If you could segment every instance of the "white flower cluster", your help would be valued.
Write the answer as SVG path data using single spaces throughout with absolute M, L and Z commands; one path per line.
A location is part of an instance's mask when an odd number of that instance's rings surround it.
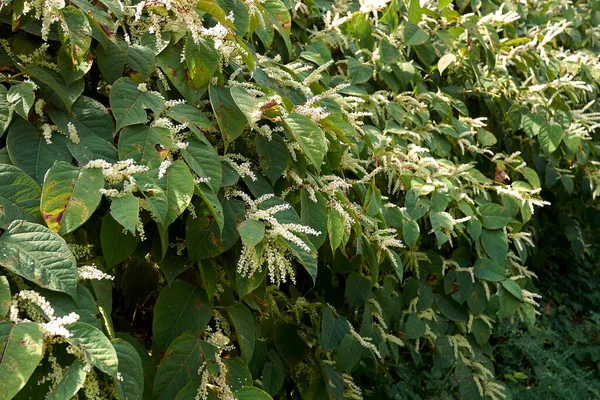
M 100 280 L 105 279 L 110 280 L 114 280 L 114 276 L 107 274 L 100 270 L 93 264 L 91 265 L 85 265 L 78 268 L 78 276 L 80 280 Z
M 148 171 L 148 167 L 144 166 L 136 165 L 134 159 L 128 159 L 123 161 L 119 161 L 113 164 L 101 159 L 89 161 L 85 168 L 100 168 L 106 181 L 110 184 L 114 184 L 122 182 L 123 180 L 127 180 L 135 182 L 132 176 L 134 174 Z
M 162 161 L 159 167 L 158 175 L 158 179 L 162 179 L 166 173 L 168 169 L 171 165 L 172 164 L 170 160 L 168 159 L 166 159 Z
M 231 153 L 220 157 L 221 161 L 227 163 L 241 178 L 248 177 L 254 181 L 258 180 L 255 174 L 251 169 L 251 163 L 249 159 L 239 154 Z
M 38 293 L 32 290 L 21 290 L 11 302 L 9 318 L 12 322 L 16 323 L 26 321 L 19 319 L 18 314 L 19 311 L 18 306 L 19 301 L 28 301 L 39 308 L 41 310 L 48 322 L 41 324 L 41 328 L 45 335 L 52 337 L 57 336 L 68 337 L 73 336 L 64 326 L 75 322 L 79 319 L 79 315 L 73 312 L 62 317 L 56 317 L 54 309 L 46 299 Z

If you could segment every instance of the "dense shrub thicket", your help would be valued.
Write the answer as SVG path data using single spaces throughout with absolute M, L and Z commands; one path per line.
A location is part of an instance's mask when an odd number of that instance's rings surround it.
M 0 229 L 0 398 L 171 399 L 359 399 L 494 398 L 598 394 L 596 366 L 600 358 L 597 288 L 599 170 L 597 155 L 600 12 L 599 1 L 381 0 L 5 0 L 0 3 Z

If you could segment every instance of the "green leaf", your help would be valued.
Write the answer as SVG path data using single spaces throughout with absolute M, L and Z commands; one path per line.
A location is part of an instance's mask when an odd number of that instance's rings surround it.
M 6 95 L 6 99 L 14 111 L 24 119 L 28 121 L 28 115 L 30 110 L 33 106 L 35 101 L 35 88 L 32 82 L 13 83 L 7 93 L 2 93 Z M 5 129 L 9 125 L 5 124 Z M 5 87 L 3 91 L 4 92 L 6 91 Z
M 298 113 L 290 113 L 283 119 L 284 125 L 292 135 L 295 141 L 299 143 L 300 147 L 317 171 L 320 172 L 321 168 L 327 149 L 325 138 L 318 125 L 310 119 Z
M 111 214 L 107 213 L 103 218 L 101 227 L 100 236 L 101 246 L 106 266 L 109 270 L 132 255 L 136 248 L 140 240 L 139 236 L 135 236 L 128 232 L 124 232 L 123 227 L 113 218 Z
M 154 339 L 159 348 L 165 349 L 178 337 L 186 331 L 192 332 L 196 335 L 200 335 L 203 331 L 212 316 L 212 306 L 211 302 L 207 297 L 206 292 L 199 287 L 180 280 L 175 280 L 170 287 L 166 287 L 161 290 L 154 308 L 153 331 Z
M 475 339 L 477 343 L 481 346 L 485 346 L 488 342 L 491 334 L 489 326 L 485 322 L 478 318 L 475 318 L 472 325 L 472 332 Z
M 33 179 L 20 169 L 11 165 L 4 164 L 0 164 L 0 225 L 4 230 L 13 220 L 26 220 L 32 222 L 37 222 L 41 220 L 41 215 L 39 207 L 41 192 L 39 185 Z
M 232 142 L 242 134 L 246 126 L 246 120 L 245 116 L 236 105 L 230 93 L 230 89 L 224 87 L 210 86 L 209 91 L 211 105 L 213 110 L 223 138 L 226 143 L 226 145 Z
M 506 260 L 508 252 L 508 239 L 506 233 L 502 230 L 493 230 L 483 229 L 480 236 L 481 243 L 487 255 L 493 260 L 497 262 L 502 263 Z
M 249 364 L 252 358 L 254 351 L 256 339 L 256 334 L 253 316 L 245 305 L 241 303 L 235 304 L 227 307 L 227 311 L 234 327 L 235 328 L 237 340 L 241 350 L 242 359 Z
M 274 397 L 283 388 L 286 376 L 285 373 L 285 366 L 275 351 L 271 351 L 269 355 L 270 357 L 270 361 L 266 362 L 262 371 L 262 379 L 263 387 L 268 394 Z
M 181 161 L 177 161 L 168 167 L 166 174 L 159 182 L 160 186 L 164 189 L 167 194 L 168 205 L 168 209 L 165 220 L 162 222 L 165 228 L 174 221 L 183 213 L 190 203 L 195 187 L 194 180 L 187 166 Z
M 320 248 L 325 242 L 327 237 L 326 233 L 328 229 L 327 201 L 326 201 L 324 196 L 319 192 L 315 192 L 314 196 L 317 201 L 315 203 L 311 198 L 309 192 L 304 188 L 301 193 L 301 220 L 303 225 L 309 226 L 319 232 L 319 235 L 308 235 L 308 238 L 312 243 L 316 249 Z
M 137 164 L 146 166 L 151 169 L 159 166 L 162 161 L 161 149 L 169 149 L 171 146 L 170 131 L 166 128 L 140 125 L 124 128 L 119 134 L 118 151 L 120 160 L 133 159 Z
M 237 400 L 272 400 L 270 395 L 264 391 L 255 387 L 250 386 L 239 389 L 233 394 Z
M 452 53 L 448 53 L 443 56 L 439 59 L 438 64 L 437 64 L 440 75 L 442 75 L 445 70 L 456 61 L 456 56 Z
M 322 319 L 321 328 L 320 343 L 323 350 L 327 352 L 336 349 L 340 344 L 343 338 L 350 332 L 350 328 L 347 319 L 341 316 L 336 315 L 330 308 L 327 308 L 323 314 Z
M 412 248 L 416 243 L 420 235 L 420 229 L 418 224 L 415 221 L 409 220 L 404 222 L 402 229 L 404 242 L 407 246 Z
M 562 141 L 563 133 L 562 129 L 560 125 L 552 124 L 544 124 L 541 128 L 538 135 L 538 140 L 541 147 L 544 152 L 548 154 L 552 154 L 558 147 Z
M 115 383 L 119 400 L 140 400 L 144 391 L 144 378 L 142 366 L 142 361 L 136 349 L 129 343 L 122 339 L 113 339 L 111 342 L 117 354 L 118 362 L 118 371 L 121 375 L 121 379 L 116 379 Z
M 146 109 L 150 109 L 156 115 L 160 114 L 164 106 L 163 101 L 158 95 L 148 91 L 141 91 L 137 84 L 130 77 L 124 77 L 117 80 L 112 86 L 110 93 L 110 103 L 111 109 L 117 123 L 116 129 L 118 131 L 127 126 L 143 123 L 145 123 L 147 119 Z
M 160 269 L 166 279 L 169 286 L 174 282 L 176 278 L 190 267 L 190 265 L 187 261 L 187 258 L 182 256 L 178 256 L 174 250 L 169 250 L 162 261 L 159 264 Z M 208 289 L 207 292 L 208 295 Z
M 205 88 L 199 89 L 193 86 L 185 62 L 181 62 L 181 55 L 183 51 L 183 40 L 176 44 L 170 43 L 157 57 L 158 65 L 165 75 L 175 88 L 179 91 L 186 101 L 188 106 L 195 106 L 206 92 Z
M 43 353 L 43 335 L 40 327 L 37 323 L 31 322 L 23 322 L 18 324 L 14 324 L 1 321 L 0 326 L 0 377 L 0 392 L 4 398 L 10 399 L 16 395 L 25 385 L 39 363 L 42 359 Z
M 6 276 L 0 276 L 0 319 L 3 319 L 7 314 L 10 308 L 11 296 L 10 287 Z
M 407 22 L 404 29 L 404 42 L 406 46 L 415 46 L 423 44 L 427 42 L 430 36 L 424 30 L 414 23 L 410 22 Z
M 110 214 L 114 219 L 117 222 L 134 235 L 135 235 L 139 216 L 139 199 L 131 193 L 127 193 L 122 196 L 113 198 L 110 207 Z
M 118 361 L 117 354 L 110 340 L 97 328 L 84 322 L 76 322 L 65 326 L 72 336 L 66 338 L 67 342 L 79 349 L 84 356 L 85 360 L 87 361 L 103 372 L 113 377 L 117 377 L 118 367 Z
M 38 85 L 44 94 L 46 99 L 51 101 L 55 105 L 60 108 L 65 110 L 70 113 L 72 110 L 72 105 L 82 93 L 84 89 L 84 84 L 83 80 L 78 80 L 68 85 L 64 81 L 61 75 L 55 71 L 43 68 L 36 65 L 27 65 L 26 73 L 31 76 Z
M 408 13 L 408 19 L 411 23 L 416 24 L 420 22 L 423 11 L 421 7 L 421 4 L 419 0 L 410 0 L 409 8 Z
M 68 134 L 69 130 L 69 123 L 71 123 L 76 129 L 80 141 L 77 145 L 71 141 L 67 141 L 67 146 L 75 158 L 80 164 L 84 165 L 93 160 L 102 159 L 113 164 L 117 159 L 117 151 L 113 144 L 114 124 L 113 120 L 108 111 L 102 104 L 86 96 L 81 96 L 73 105 L 72 113 L 68 113 L 55 109 L 49 109 L 48 113 L 53 122 L 60 128 L 63 133 Z
M 90 47 L 92 39 L 92 28 L 85 14 L 77 8 L 70 6 L 62 8 L 59 12 L 62 17 L 61 24 L 59 24 L 59 36 L 64 49 L 71 58 L 73 65 L 76 66 L 80 64 L 86 55 Z
M 220 159 L 216 149 L 203 137 L 199 139 L 191 137 L 186 141 L 187 147 L 181 151 L 185 160 L 192 170 L 201 178 L 209 179 L 207 185 L 216 193 L 219 191 L 222 179 L 222 168 Z
M 78 284 L 76 288 L 76 295 L 72 297 L 64 293 L 56 292 L 48 290 L 40 290 L 40 292 L 52 306 L 54 309 L 56 317 L 60 318 L 72 313 L 80 315 L 78 321 L 87 323 L 98 328 L 102 328 L 97 302 L 89 289 L 81 284 Z M 108 284 L 108 288 L 112 297 L 112 284 L 107 280 L 103 280 Z
M 199 88 L 209 83 L 218 68 L 220 60 L 220 55 L 215 46 L 213 38 L 209 36 L 201 36 L 196 44 L 191 34 L 188 34 L 185 41 L 184 52 L 184 59 L 194 87 Z
M 267 177 L 273 184 L 281 178 L 284 171 L 287 167 L 290 159 L 289 153 L 285 142 L 281 136 L 274 134 L 270 140 L 261 135 L 256 135 L 255 138 L 256 149 L 259 156 L 259 162 L 262 169 Z
M 97 64 L 101 72 L 104 79 L 111 84 L 121 78 L 125 67 L 126 66 L 140 74 L 138 81 L 142 81 L 151 75 L 154 70 L 155 64 L 155 59 L 153 51 L 149 48 L 138 44 L 130 45 L 119 38 L 116 42 L 108 41 L 106 47 L 99 46 L 97 49 L 96 58 Z
M 237 358 L 230 358 L 223 360 L 227 368 L 228 384 L 232 391 L 238 390 L 244 387 L 252 386 L 253 381 L 251 372 L 246 364 L 240 359 L 236 357 Z
M 206 131 L 216 131 L 214 122 L 209 119 L 206 114 L 196 108 L 186 104 L 177 104 L 168 108 L 167 116 L 180 123 L 186 123 L 200 140 L 204 139 L 204 136 L 197 130 Z
M 84 223 L 92 216 L 102 197 L 100 191 L 104 186 L 104 178 L 101 170 L 96 168 L 80 169 L 65 162 L 57 162 L 47 172 L 42 190 L 41 201 L 41 208 L 42 216 L 49 228 L 62 235 L 72 232 Z
M 346 228 L 345 224 L 345 220 L 342 214 L 336 209 L 332 209 L 329 213 L 327 225 L 327 229 L 330 243 L 332 251 L 334 251 L 339 247 L 342 242 Z
M 352 272 L 348 277 L 346 281 L 346 286 L 345 293 L 350 307 L 354 308 L 359 306 L 363 304 L 371 294 L 371 281 L 355 272 Z
M 53 390 L 48 395 L 47 400 L 57 400 L 70 399 L 83 387 L 87 374 L 85 370 L 87 362 L 77 360 L 71 365 Z
M 423 336 L 426 330 L 426 323 L 419 319 L 417 314 L 411 313 L 408 318 L 404 327 L 404 331 L 407 339 L 416 339 Z
M 482 279 L 493 282 L 498 282 L 504 280 L 506 276 L 506 271 L 504 267 L 495 261 L 491 259 L 487 258 L 480 258 L 475 262 L 473 271 L 474 275 L 480 279 Z
M 264 237 L 265 231 L 265 226 L 264 222 L 257 220 L 252 219 L 248 219 L 243 222 L 236 227 L 244 244 L 249 247 L 254 247 L 260 243 Z
M 534 189 L 540 188 L 540 180 L 538 175 L 536 171 L 531 168 L 527 167 L 524 167 L 519 170 L 529 183 Z
M 57 162 L 62 161 L 71 162 L 72 156 L 66 145 L 68 139 L 64 136 L 55 134 L 52 138 L 52 144 L 48 144 L 35 126 L 31 125 L 20 119 L 11 123 L 7 139 L 7 148 L 10 159 L 15 166 L 21 169 L 34 179 L 39 184 L 43 184 L 46 172 Z
M 479 207 L 478 211 L 482 215 L 483 219 L 483 226 L 484 228 L 493 230 L 502 228 L 512 221 L 512 217 L 504 215 L 504 208 L 498 204 L 492 203 L 486 203 Z
M 343 337 L 343 338 L 338 348 L 337 349 L 335 358 L 336 366 L 340 371 L 346 372 L 350 372 L 362 358 L 363 348 L 356 338 L 349 333 Z
M 64 239 L 44 226 L 24 221 L 13 221 L 0 238 L 0 265 L 20 276 L 35 283 L 41 287 L 66 293 L 75 298 L 77 282 L 77 270 L 76 261 Z
M 0 136 L 4 134 L 10 123 L 12 119 L 14 109 L 7 97 L 8 91 L 5 86 L 1 85 L 0 88 Z
M 156 372 L 153 390 L 153 398 L 159 400 L 170 400 L 175 398 L 179 391 L 192 381 L 198 379 L 198 371 L 205 361 L 201 346 L 202 342 L 197 335 L 190 332 L 186 332 L 172 342 L 160 363 Z
M 516 281 L 510 280 L 506 280 L 502 281 L 502 286 L 511 294 L 518 299 L 522 301 L 523 301 L 523 299 L 522 290 L 520 286 Z

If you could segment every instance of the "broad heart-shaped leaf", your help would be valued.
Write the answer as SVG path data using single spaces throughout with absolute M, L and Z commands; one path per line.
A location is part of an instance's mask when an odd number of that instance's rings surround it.
M 318 125 L 309 118 L 297 113 L 291 113 L 284 118 L 284 124 L 293 137 L 299 144 L 304 153 L 319 173 L 327 150 L 325 138 Z
M 79 349 L 84 356 L 85 360 L 87 361 L 103 372 L 113 377 L 117 377 L 118 367 L 118 360 L 116 351 L 110 340 L 106 337 L 102 331 L 95 327 L 86 323 L 80 322 L 76 322 L 71 324 L 66 325 L 67 330 L 73 335 L 67 338 L 67 342 Z
M 97 48 L 96 60 L 103 77 L 107 82 L 112 83 L 122 77 L 124 67 L 127 66 L 141 75 L 141 80 L 143 80 L 152 74 L 155 64 L 155 58 L 153 52 L 150 48 L 139 45 L 130 45 L 119 38 L 115 43 L 111 41 L 107 41 L 106 49 L 101 46 Z
M 5 399 L 12 399 L 25 385 L 40 361 L 42 360 L 43 352 L 43 335 L 40 327 L 37 323 L 31 322 L 24 322 L 16 324 L 2 321 L 0 324 L 0 378 L 0 392 Z
M 252 219 L 248 219 L 243 222 L 237 226 L 237 229 L 240 234 L 242 241 L 246 246 L 250 247 L 254 247 L 260 243 L 264 237 L 265 231 L 265 226 L 264 222 L 257 220 Z
M 499 263 L 504 263 L 506 259 L 508 252 L 508 239 L 506 233 L 502 230 L 493 230 L 483 229 L 480 237 L 481 243 L 487 255 L 493 260 Z
M 27 65 L 26 70 L 28 75 L 30 75 L 38 85 L 42 91 L 45 99 L 49 100 L 56 106 L 69 112 L 72 112 L 72 105 L 83 92 L 84 88 L 84 81 L 80 79 L 68 85 L 66 85 L 62 76 L 57 72 L 34 65 Z
M 41 208 L 42 216 L 49 228 L 63 235 L 75 230 L 89 219 L 100 202 L 102 195 L 100 191 L 104 186 L 104 178 L 101 170 L 96 168 L 80 169 L 66 162 L 58 162 L 47 172 L 42 191 L 41 202 Z
M 133 159 L 137 164 L 145 166 L 151 169 L 159 166 L 162 160 L 161 151 L 170 149 L 172 142 L 170 136 L 170 132 L 167 128 L 157 127 L 152 127 L 144 125 L 135 125 L 124 129 L 119 133 L 118 151 L 120 160 Z
M 190 332 L 185 332 L 171 343 L 159 365 L 155 376 L 153 394 L 155 400 L 170 400 L 175 398 L 179 391 L 192 381 L 198 379 L 198 370 L 206 360 L 203 354 L 204 345 L 198 336 Z
M 192 332 L 196 335 L 200 335 L 208 323 L 212 315 L 212 306 L 211 302 L 207 297 L 206 292 L 199 287 L 180 280 L 175 280 L 170 287 L 163 288 L 160 293 L 154 309 L 153 330 L 154 339 L 159 348 L 165 349 L 178 337 L 186 331 Z
M 130 232 L 135 235 L 139 214 L 139 199 L 131 193 L 126 194 L 112 199 L 110 207 L 110 214 L 114 219 L 116 221 Z
M 258 388 L 251 386 L 247 386 L 235 391 L 234 395 L 237 400 L 272 400 L 270 395 L 264 391 Z
M 403 228 L 402 227 L 403 237 L 404 243 L 409 247 L 413 247 L 416 243 L 420 235 L 420 227 L 415 221 L 411 220 L 406 220 L 408 221 L 404 221 Z
M 5 86 L 0 86 L 0 136 L 4 134 L 10 123 L 12 119 L 13 111 L 14 110 L 7 98 L 8 91 Z
M 256 339 L 256 332 L 254 323 L 254 319 L 251 313 L 245 305 L 241 303 L 235 304 L 227 307 L 227 312 L 234 327 L 235 328 L 237 340 L 241 350 L 242 359 L 248 364 L 249 364 L 252 358 L 254 351 Z
M 222 179 L 222 168 L 220 159 L 216 149 L 204 137 L 198 138 L 191 137 L 186 141 L 187 147 L 181 151 L 185 160 L 192 170 L 201 178 L 209 178 L 207 185 L 216 193 L 219 191 Z
M 48 113 L 53 122 L 66 134 L 69 130 L 69 123 L 73 124 L 80 140 L 78 144 L 68 141 L 67 146 L 75 158 L 80 164 L 84 165 L 93 160 L 98 159 L 103 159 L 113 164 L 117 159 L 117 151 L 113 144 L 114 125 L 113 120 L 108 111 L 102 104 L 86 96 L 81 96 L 73 105 L 72 113 L 68 113 L 55 109 L 49 109 Z
M 118 360 L 118 371 L 121 375 L 121 379 L 116 379 L 115 383 L 119 400 L 140 400 L 144 391 L 144 378 L 141 359 L 136 349 L 129 343 L 122 339 L 114 339 L 111 341 L 116 352 Z
M 85 14 L 79 9 L 72 6 L 63 7 L 59 12 L 62 17 L 61 24 L 59 24 L 59 36 L 63 47 L 70 56 L 72 60 L 73 65 L 78 65 L 84 58 L 90 47 L 92 38 L 91 35 L 91 26 Z
M 168 210 L 164 221 L 161 221 L 165 228 L 167 227 L 181 215 L 189 205 L 194 192 L 195 185 L 194 180 L 188 168 L 183 161 L 178 161 L 169 166 L 164 176 L 158 182 L 160 186 L 167 193 Z
M 506 277 L 506 269 L 502 265 L 491 259 L 485 257 L 477 260 L 474 265 L 473 273 L 477 278 L 493 282 L 498 282 L 504 280 Z
M 102 251 L 107 268 L 110 269 L 133 254 L 140 240 L 139 236 L 134 236 L 132 233 L 123 231 L 123 227 L 114 219 L 110 213 L 108 213 L 103 217 L 100 235 Z
M 38 184 L 27 174 L 15 166 L 4 164 L 0 164 L 0 227 L 4 229 L 14 220 L 27 220 L 31 222 L 38 222 L 42 219 L 39 207 L 39 201 L 41 194 L 41 190 Z
M 33 106 L 35 101 L 35 88 L 32 82 L 13 83 L 7 93 L 4 87 L 3 93 L 6 97 L 6 99 L 14 111 L 19 115 L 26 120 L 28 120 L 28 115 L 30 110 Z M 5 130 L 8 125 L 6 123 Z
M 124 127 L 146 122 L 147 118 L 146 109 L 151 109 L 157 115 L 161 112 L 164 107 L 163 101 L 158 95 L 151 92 L 141 90 L 135 82 L 130 77 L 124 77 L 117 80 L 113 85 L 110 92 L 110 103 L 113 114 L 117 123 L 117 132 Z
M 415 46 L 420 45 L 426 43 L 430 36 L 421 28 L 417 25 L 411 22 L 407 22 L 404 29 L 404 41 L 405 45 L 410 46 Z
M 86 368 L 87 363 L 83 361 L 77 360 L 70 366 L 56 386 L 46 398 L 48 400 L 57 400 L 70 399 L 80 390 L 84 383 L 87 375 Z
M 348 333 L 343 338 L 336 352 L 335 360 L 336 362 L 336 367 L 345 372 L 350 372 L 362 357 L 363 352 L 363 348 L 356 338 Z
M 246 119 L 244 114 L 239 110 L 230 93 L 230 89 L 224 87 L 210 86 L 209 90 L 210 100 L 215 115 L 223 138 L 227 144 L 232 142 L 242 134 L 246 126 Z
M 544 152 L 548 154 L 552 154 L 558 147 L 562 141 L 563 133 L 561 126 L 556 124 L 544 124 L 541 128 L 538 135 L 538 139 L 540 146 Z
M 23 221 L 13 221 L 0 238 L 0 265 L 44 288 L 66 293 L 76 299 L 77 271 L 76 261 L 64 239 L 54 232 L 42 225 Z
M 345 220 L 342 214 L 336 209 L 331 209 L 328 216 L 327 227 L 328 235 L 331 248 L 334 252 L 340 245 L 344 236 L 345 230 L 346 232 Z
M 63 161 L 69 162 L 73 159 L 66 145 L 68 139 L 62 135 L 56 134 L 52 136 L 52 145 L 46 142 L 37 128 L 20 119 L 18 119 L 11 124 L 7 139 L 7 145 L 8 153 L 13 164 L 25 172 L 41 185 L 44 181 L 44 177 L 49 168 L 53 166 L 56 161 Z
M 255 138 L 255 143 L 259 159 L 260 165 L 265 174 L 273 184 L 282 176 L 283 172 L 287 167 L 289 162 L 290 156 L 285 142 L 282 137 L 274 133 L 270 141 L 262 135 L 257 134 Z
M 498 204 L 492 203 L 488 203 L 479 207 L 479 212 L 483 218 L 483 227 L 487 229 L 500 229 L 507 225 L 513 218 L 509 215 L 504 215 L 504 208 Z
M 199 88 L 207 84 L 218 69 L 220 58 L 220 53 L 216 50 L 214 40 L 209 36 L 201 36 L 196 44 L 191 34 L 188 34 L 185 41 L 185 47 L 184 51 L 185 57 L 185 62 L 191 78 L 194 87 Z
M 9 284 L 6 276 L 0 276 L 0 319 L 3 319 L 9 311 L 11 299 L 11 293 Z

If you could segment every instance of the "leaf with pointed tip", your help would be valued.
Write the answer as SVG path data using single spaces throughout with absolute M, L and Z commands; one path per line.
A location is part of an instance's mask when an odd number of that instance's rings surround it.
M 39 324 L 32 322 L 24 322 L 17 324 L 2 321 L 0 324 L 0 377 L 0 392 L 5 399 L 11 399 L 23 388 L 39 363 L 42 359 L 43 353 L 43 335 Z
M 230 93 L 230 89 L 224 87 L 210 86 L 209 91 L 210 101 L 218 123 L 222 136 L 226 143 L 231 143 L 242 134 L 246 126 L 246 120 L 245 116 L 240 110 L 234 101 Z
M 64 239 L 54 232 L 42 225 L 23 221 L 13 221 L 0 238 L 0 265 L 10 270 L 16 274 L 45 288 L 66 293 L 75 299 L 77 282 L 77 268 L 76 261 Z
M 116 379 L 115 383 L 119 400 L 140 400 L 144 391 L 144 379 L 141 359 L 136 349 L 129 343 L 122 339 L 114 339 L 111 341 L 116 352 L 118 360 L 118 371 L 121 377 Z
M 33 106 L 35 101 L 35 88 L 33 82 L 23 82 L 21 83 L 16 83 L 11 86 L 7 93 L 5 88 L 3 86 L 3 93 L 6 97 L 6 99 L 14 111 L 19 115 L 26 120 L 28 120 L 28 115 L 30 110 Z M 6 122 L 4 129 L 9 125 Z
M 130 232 L 135 235 L 139 216 L 139 199 L 130 192 L 119 197 L 113 198 L 110 207 L 110 214 L 116 221 Z
M 57 400 L 70 399 L 83 387 L 87 374 L 86 370 L 87 363 L 83 361 L 78 360 L 71 365 L 64 374 L 62 378 L 54 388 L 48 395 L 47 400 Z
M 13 220 L 26 220 L 32 222 L 38 222 L 41 220 L 40 203 L 41 190 L 38 184 L 28 175 L 17 167 L 5 164 L 0 164 L 0 225 L 4 230 Z
M 154 339 L 159 348 L 166 349 L 178 337 L 186 331 L 192 332 L 196 335 L 200 335 L 203 331 L 212 316 L 212 304 L 207 297 L 206 292 L 199 287 L 180 280 L 175 280 L 170 287 L 166 287 L 161 290 L 158 299 L 154 308 L 153 331 Z
M 181 152 L 185 160 L 192 170 L 201 178 L 208 179 L 207 185 L 216 193 L 219 191 L 221 185 L 222 173 L 221 161 L 216 149 L 205 138 L 199 139 L 192 137 L 186 141 L 187 145 Z
M 84 356 L 85 360 L 90 363 L 103 372 L 113 377 L 117 377 L 118 367 L 118 360 L 116 351 L 110 340 L 106 337 L 102 331 L 95 327 L 89 324 L 81 322 L 75 322 L 65 326 L 72 336 L 66 338 L 67 342 L 79 349 Z
M 136 125 L 127 127 L 120 132 L 118 146 L 119 159 L 124 160 L 133 159 L 137 164 L 151 168 L 158 168 L 163 159 L 161 152 L 169 150 L 171 146 L 170 132 L 167 128 L 157 127 L 152 127 L 144 125 Z
M 70 5 L 59 10 L 59 12 L 62 17 L 59 27 L 59 36 L 63 47 L 71 58 L 73 65 L 79 65 L 86 55 L 90 48 L 92 39 L 91 34 L 91 26 L 85 14 L 76 7 Z
M 105 260 L 106 266 L 109 270 L 116 265 L 131 256 L 135 250 L 140 240 L 139 236 L 134 236 L 132 233 L 123 231 L 123 227 L 113 218 L 111 214 L 106 214 L 102 221 L 100 236 L 102 252 Z
M 74 102 L 78 99 L 83 92 L 84 88 L 84 83 L 82 79 L 76 81 L 66 85 L 62 76 L 57 72 L 34 65 L 27 65 L 26 70 L 28 75 L 30 75 L 38 85 L 47 99 L 56 106 L 65 110 L 70 113 Z
M 249 364 L 252 358 L 254 352 L 256 337 L 256 333 L 254 323 L 254 319 L 251 313 L 245 305 L 241 303 L 235 304 L 227 307 L 227 312 L 229 315 L 235 329 L 237 340 L 241 350 L 242 359 Z
M 7 148 L 10 159 L 15 166 L 21 169 L 34 179 L 39 184 L 43 184 L 46 172 L 58 161 L 71 162 L 72 156 L 67 147 L 66 143 L 68 140 L 64 135 L 53 135 L 51 144 L 47 143 L 39 131 L 38 128 L 20 119 L 11 123 L 7 139 Z
M 296 113 L 289 113 L 284 119 L 284 125 L 291 134 L 296 142 L 298 142 L 302 150 L 319 173 L 327 150 L 325 138 L 318 125 L 310 119 L 303 115 Z
M 57 162 L 47 173 L 42 190 L 41 201 L 41 208 L 42 216 L 49 228 L 63 235 L 73 231 L 83 224 L 92 216 L 102 197 L 100 191 L 104 186 L 104 178 L 101 170 L 96 168 L 81 169 L 65 162 Z
M 124 77 L 117 80 L 112 86 L 110 93 L 110 103 L 113 114 L 117 123 L 117 131 L 127 126 L 143 123 L 147 121 L 147 114 L 146 109 L 150 109 L 153 113 L 158 115 L 164 108 L 163 100 L 157 94 L 147 91 L 141 91 L 135 81 L 128 77 Z

